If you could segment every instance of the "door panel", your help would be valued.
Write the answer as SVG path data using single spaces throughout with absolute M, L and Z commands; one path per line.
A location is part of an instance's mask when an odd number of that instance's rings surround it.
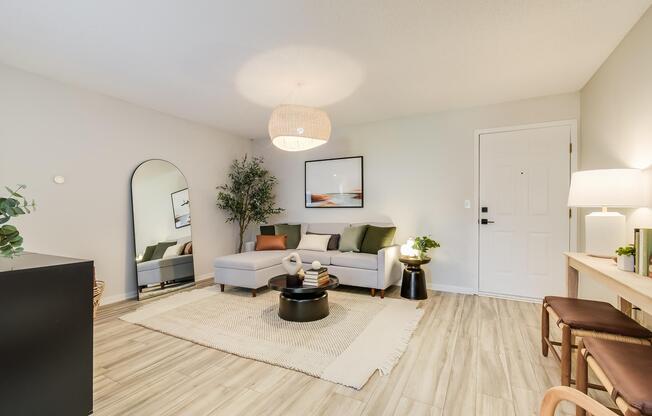
M 569 125 L 484 134 L 480 135 L 480 207 L 488 207 L 488 213 L 479 213 L 481 217 L 495 222 L 479 226 L 479 292 L 534 298 L 564 293 L 564 263 L 562 252 L 569 250 L 570 224 L 568 216 L 567 197 L 570 178 L 570 157 L 569 146 L 571 134 Z

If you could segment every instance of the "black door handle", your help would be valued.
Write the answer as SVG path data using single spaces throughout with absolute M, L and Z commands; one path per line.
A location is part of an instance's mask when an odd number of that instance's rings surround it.
M 484 225 L 494 223 L 496 222 L 492 221 L 491 221 L 487 219 L 482 219 L 481 218 L 480 223 Z

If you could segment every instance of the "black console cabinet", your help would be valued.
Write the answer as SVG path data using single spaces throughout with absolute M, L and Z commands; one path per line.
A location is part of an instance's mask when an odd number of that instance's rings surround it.
M 66 416 L 87 415 L 92 412 L 93 344 L 92 299 L 93 273 L 93 262 L 31 253 L 26 253 L 13 259 L 0 258 L 0 415 L 20 416 L 25 415 L 62 415 Z

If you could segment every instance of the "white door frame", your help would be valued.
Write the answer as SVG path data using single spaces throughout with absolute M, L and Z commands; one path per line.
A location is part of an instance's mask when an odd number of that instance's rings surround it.
M 473 238 L 472 245 L 474 252 L 474 270 L 476 275 L 474 292 L 477 294 L 482 294 L 479 289 L 479 280 L 480 276 L 479 263 L 479 240 L 480 226 L 479 222 L 480 216 L 479 198 L 480 192 L 480 138 L 482 134 L 506 132 L 539 128 L 565 126 L 569 126 L 571 134 L 570 140 L 572 145 L 572 151 L 570 155 L 570 170 L 571 174 L 578 170 L 578 156 L 579 150 L 577 136 L 577 119 L 565 120 L 519 125 L 485 129 L 476 129 L 474 133 L 474 203 L 473 207 L 475 214 L 475 220 L 477 224 Z M 576 208 L 572 208 L 570 222 L 570 251 L 577 251 L 578 243 L 578 217 Z M 529 301 L 540 301 L 540 299 L 522 298 L 511 296 L 504 296 L 505 298 Z M 495 293 L 489 296 L 496 297 Z M 563 253 L 559 253 L 560 259 Z

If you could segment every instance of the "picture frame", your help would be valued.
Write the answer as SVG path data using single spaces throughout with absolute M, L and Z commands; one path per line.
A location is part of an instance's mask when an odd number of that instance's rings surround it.
M 191 224 L 189 195 L 188 188 L 184 188 L 171 194 L 172 207 L 173 211 L 173 218 L 176 230 L 177 229 L 192 225 Z
M 364 200 L 363 156 L 346 157 L 314 160 L 306 161 L 304 167 L 304 200 L 305 208 L 364 208 Z

